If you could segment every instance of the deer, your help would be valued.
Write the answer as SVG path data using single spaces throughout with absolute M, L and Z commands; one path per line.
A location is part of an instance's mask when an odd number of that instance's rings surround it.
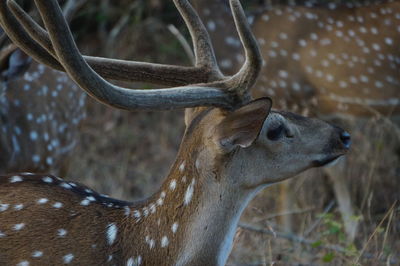
M 49 172 L 60 174 L 67 172 L 69 157 L 79 140 L 79 125 L 86 115 L 85 110 L 85 104 L 86 94 L 64 73 L 50 68 L 33 60 L 14 44 L 9 44 L 4 32 L 0 29 L 1 37 L 0 64 L 1 100 L 0 115 L 1 119 L 0 148 L 0 173 L 21 172 Z M 77 1 L 68 0 L 64 8 L 64 12 L 68 21 L 72 19 L 72 15 L 81 7 L 85 0 Z
M 120 61 L 81 55 L 56 0 L 34 0 L 46 28 L 37 25 L 14 1 L 0 1 L 0 21 L 10 38 L 25 51 L 36 52 L 35 57 L 61 68 L 84 90 L 92 97 L 104 104 L 124 110 L 154 110 L 185 109 L 185 131 L 176 159 L 159 190 L 149 197 L 138 202 L 126 202 L 103 195 L 83 185 L 50 175 L 24 173 L 7 175 L 0 178 L 0 264 L 35 265 L 68 264 L 93 265 L 224 265 L 229 254 L 240 215 L 251 199 L 261 190 L 310 168 L 328 165 L 347 153 L 351 144 L 350 134 L 338 127 L 318 119 L 309 118 L 285 111 L 272 110 L 272 100 L 267 97 L 252 99 L 250 92 L 260 72 L 262 59 L 257 42 L 250 28 L 240 2 L 236 0 L 229 1 L 235 25 L 245 52 L 245 63 L 235 75 L 223 76 L 218 66 L 208 32 L 192 5 L 186 0 L 173 1 L 189 30 L 193 44 L 195 63 L 193 67 L 163 65 L 149 63 Z M 120 87 L 105 80 L 111 61 L 114 65 L 129 65 L 130 79 L 141 79 L 161 86 L 178 85 L 166 88 L 142 90 Z M 121 70 L 120 76 L 113 79 L 128 79 Z
M 66 74 L 52 69 L 42 64 L 38 64 L 14 45 L 10 45 L 1 50 L 0 58 L 2 87 L 1 106 L 0 110 L 2 128 L 0 146 L 1 151 L 0 158 L 0 173 L 20 171 L 25 172 L 29 171 L 40 172 L 51 171 L 55 173 L 66 171 L 68 155 L 72 152 L 78 141 L 78 128 L 80 123 L 85 117 L 85 102 L 86 96 Z
M 344 123 L 354 131 L 360 130 L 367 119 L 378 116 L 388 116 L 398 125 L 400 109 L 399 85 L 399 56 L 400 2 L 396 1 L 330 1 L 270 1 L 267 5 L 256 5 L 248 15 L 254 33 L 259 42 L 264 63 L 264 67 L 256 84 L 255 95 L 266 94 L 274 99 L 278 107 L 311 115 L 332 121 Z M 196 1 L 195 3 L 210 32 L 213 42 L 220 44 L 216 48 L 216 53 L 221 63 L 221 68 L 228 73 L 235 71 L 242 62 L 243 58 L 234 26 L 230 22 L 230 15 L 224 0 L 219 1 Z M 346 162 L 342 160 L 338 165 L 324 169 L 332 183 L 348 240 L 353 241 L 357 236 L 358 224 L 349 189 L 344 171 Z M 288 184 L 283 182 L 280 186 L 282 195 L 290 194 Z M 283 220 L 285 230 L 291 231 L 290 219 L 285 216 Z M 283 196 L 282 212 L 287 211 L 289 197 Z

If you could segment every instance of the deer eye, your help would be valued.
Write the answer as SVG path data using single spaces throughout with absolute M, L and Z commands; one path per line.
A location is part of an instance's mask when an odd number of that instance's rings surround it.
M 285 130 L 285 128 L 283 124 L 280 124 L 280 125 L 273 127 L 272 128 L 268 130 L 267 134 L 267 138 L 270 140 L 275 141 L 281 138 L 282 137 Z

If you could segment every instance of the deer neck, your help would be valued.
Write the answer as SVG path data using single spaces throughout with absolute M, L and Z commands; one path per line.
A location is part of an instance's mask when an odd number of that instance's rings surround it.
M 146 262 L 157 263 L 161 262 L 171 265 L 224 265 L 230 251 L 238 222 L 241 214 L 249 201 L 254 196 L 255 191 L 244 191 L 228 181 L 233 179 L 226 178 L 224 171 L 216 175 L 212 169 L 206 170 L 201 169 L 199 159 L 188 156 L 179 156 L 170 173 L 163 184 L 160 190 L 147 200 L 139 204 L 131 206 L 133 219 L 129 223 L 131 239 L 122 242 L 129 244 L 124 250 L 129 250 L 125 257 L 139 256 Z M 137 243 L 139 237 L 143 243 L 135 247 L 128 247 L 132 240 Z M 148 255 L 153 257 L 151 261 L 147 260 Z
M 199 176 L 200 183 L 195 187 L 191 206 L 185 218 L 186 222 L 183 231 L 182 247 L 183 249 L 177 261 L 177 265 L 225 265 L 227 259 L 232 247 L 233 241 L 240 216 L 250 200 L 253 196 L 253 193 L 241 191 L 232 184 L 227 183 L 225 178 L 218 176 L 214 176 L 211 175 Z

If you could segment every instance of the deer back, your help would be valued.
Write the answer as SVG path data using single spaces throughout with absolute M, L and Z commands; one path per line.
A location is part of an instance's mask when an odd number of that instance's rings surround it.
M 85 95 L 67 76 L 66 74 L 49 68 L 32 60 L 18 49 L 14 48 L 2 58 L 1 67 L 1 105 L 0 109 L 1 123 L 0 147 L 1 151 L 0 160 L 0 172 L 31 171 L 41 172 L 60 169 L 66 161 L 67 154 L 71 152 L 76 144 L 78 136 L 78 127 L 80 122 L 85 116 L 84 106 L 85 102 Z
M 336 4 L 332 3 L 322 4 L 307 2 L 299 4 L 276 4 L 266 7 L 260 7 L 248 16 L 259 43 L 264 61 L 264 65 L 254 93 L 272 96 L 280 108 L 328 116 L 339 114 L 355 117 L 368 117 L 377 114 L 398 116 L 400 109 L 400 100 L 398 90 L 400 83 L 399 75 L 400 13 L 400 3 L 396 1 L 359 2 Z M 242 51 L 232 25 L 229 22 L 229 13 L 224 5 L 208 1 L 197 1 L 212 37 L 216 40 L 216 52 L 224 71 L 229 72 L 236 68 L 243 61 Z M 224 14 L 216 17 L 216 13 Z

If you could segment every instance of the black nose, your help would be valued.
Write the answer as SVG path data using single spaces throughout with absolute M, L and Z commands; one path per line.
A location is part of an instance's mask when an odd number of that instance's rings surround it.
M 345 131 L 344 131 L 340 134 L 340 138 L 345 148 L 350 148 L 351 144 L 351 137 L 349 133 Z

